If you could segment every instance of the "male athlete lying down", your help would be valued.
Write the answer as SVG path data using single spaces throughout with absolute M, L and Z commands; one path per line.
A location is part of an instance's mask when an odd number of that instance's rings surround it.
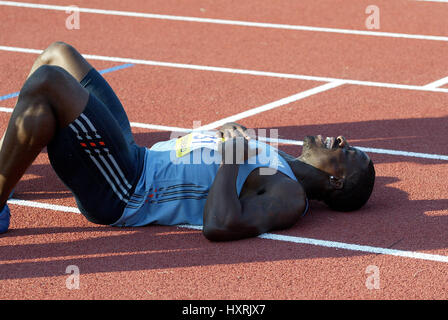
M 304 138 L 303 151 L 298 159 L 247 136 L 246 128 L 235 123 L 229 123 L 213 133 L 195 133 L 179 140 L 174 139 L 157 143 L 149 149 L 135 144 L 129 122 L 121 103 L 105 80 L 72 46 L 57 41 L 49 46 L 36 60 L 27 79 L 22 88 L 2 142 L 0 153 L 0 233 L 8 231 L 10 216 L 7 199 L 21 177 L 43 148 L 47 146 L 50 163 L 60 178 L 73 194 L 80 210 L 87 219 L 93 223 L 116 226 L 139 226 L 151 224 L 173 225 L 185 223 L 203 225 L 203 233 L 207 239 L 214 241 L 233 240 L 255 236 L 268 231 L 292 227 L 308 209 L 308 199 L 321 200 L 337 211 L 351 211 L 359 208 L 366 203 L 373 189 L 375 174 L 372 162 L 364 152 L 350 146 L 344 137 L 322 139 L 319 135 Z M 241 147 L 243 152 L 232 151 L 234 147 Z M 199 151 L 203 158 L 195 158 Z

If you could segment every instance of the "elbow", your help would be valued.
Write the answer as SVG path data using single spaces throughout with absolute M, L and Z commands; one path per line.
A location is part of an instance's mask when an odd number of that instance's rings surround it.
M 204 226 L 202 232 L 205 238 L 208 240 L 213 242 L 220 241 L 220 239 L 214 229 L 206 226 Z
M 202 231 L 203 234 L 206 239 L 212 242 L 216 242 L 227 241 L 237 240 L 241 238 L 244 238 L 244 236 L 242 237 L 240 233 L 234 230 L 228 228 L 224 226 L 219 227 L 207 225 L 204 225 Z
M 206 210 L 204 213 L 204 219 L 202 231 L 204 237 L 210 241 L 214 242 L 221 241 L 225 241 L 229 240 L 229 234 L 231 234 L 234 227 L 234 223 L 232 219 L 233 215 L 221 211 L 211 210 Z
M 205 210 L 204 215 L 204 219 L 202 231 L 204 237 L 210 241 L 216 242 L 221 241 L 229 241 L 236 240 L 247 237 L 246 232 L 247 234 L 248 230 L 247 226 L 240 219 L 241 213 L 237 211 L 241 209 L 239 208 L 236 210 L 229 210 L 223 211 L 222 208 L 219 210 Z M 249 232 L 251 234 L 253 232 Z
M 203 234 L 206 239 L 213 242 L 223 241 L 227 241 L 228 240 L 229 230 L 223 226 L 217 227 L 213 225 L 209 224 L 204 224 L 202 231 Z
M 256 236 L 262 233 L 256 228 L 242 228 L 241 226 L 227 227 L 220 227 L 220 228 L 204 225 L 202 231 L 205 238 L 212 242 L 232 241 Z

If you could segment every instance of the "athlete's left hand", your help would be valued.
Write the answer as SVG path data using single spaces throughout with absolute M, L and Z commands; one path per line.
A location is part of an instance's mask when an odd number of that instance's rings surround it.
M 257 155 L 262 151 L 260 148 L 249 145 L 249 140 L 243 137 L 235 137 L 227 140 L 219 144 L 218 150 L 221 154 L 222 160 L 222 164 L 241 164 L 253 156 Z
M 224 140 L 228 140 L 228 139 L 241 137 L 250 140 L 251 138 L 247 128 L 237 123 L 233 122 L 228 122 L 230 123 L 227 123 L 222 126 L 217 130 L 216 135 L 219 138 L 224 138 Z

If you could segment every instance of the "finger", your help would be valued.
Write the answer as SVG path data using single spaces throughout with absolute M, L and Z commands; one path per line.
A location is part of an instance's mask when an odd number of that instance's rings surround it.
M 241 131 L 238 127 L 235 131 L 235 136 L 237 137 L 244 138 L 245 140 L 246 136 L 243 131 Z
M 261 151 L 261 148 L 257 147 L 258 148 L 250 148 L 248 152 L 249 158 L 253 156 L 255 156 L 261 153 L 262 149 Z
M 241 128 L 241 129 L 245 130 L 248 129 L 244 126 L 240 124 L 236 123 L 234 123 L 234 128 Z
M 242 137 L 243 137 L 248 140 L 252 139 L 251 138 L 249 134 L 247 133 L 245 129 L 239 128 L 239 130 L 238 130 Z
M 221 139 L 222 137 L 222 132 L 221 131 L 217 131 L 216 130 L 215 135 L 218 139 Z
M 245 137 L 239 132 L 241 131 L 236 130 L 235 129 L 232 133 L 234 137 Z

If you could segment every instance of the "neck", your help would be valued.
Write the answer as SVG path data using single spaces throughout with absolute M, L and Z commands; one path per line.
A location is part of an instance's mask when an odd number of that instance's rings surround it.
M 322 196 L 324 191 L 322 186 L 324 186 L 328 180 L 328 175 L 320 170 L 310 165 L 303 161 L 300 157 L 296 158 L 278 149 L 279 154 L 285 159 L 291 168 L 298 181 L 302 184 L 309 199 L 322 200 Z

